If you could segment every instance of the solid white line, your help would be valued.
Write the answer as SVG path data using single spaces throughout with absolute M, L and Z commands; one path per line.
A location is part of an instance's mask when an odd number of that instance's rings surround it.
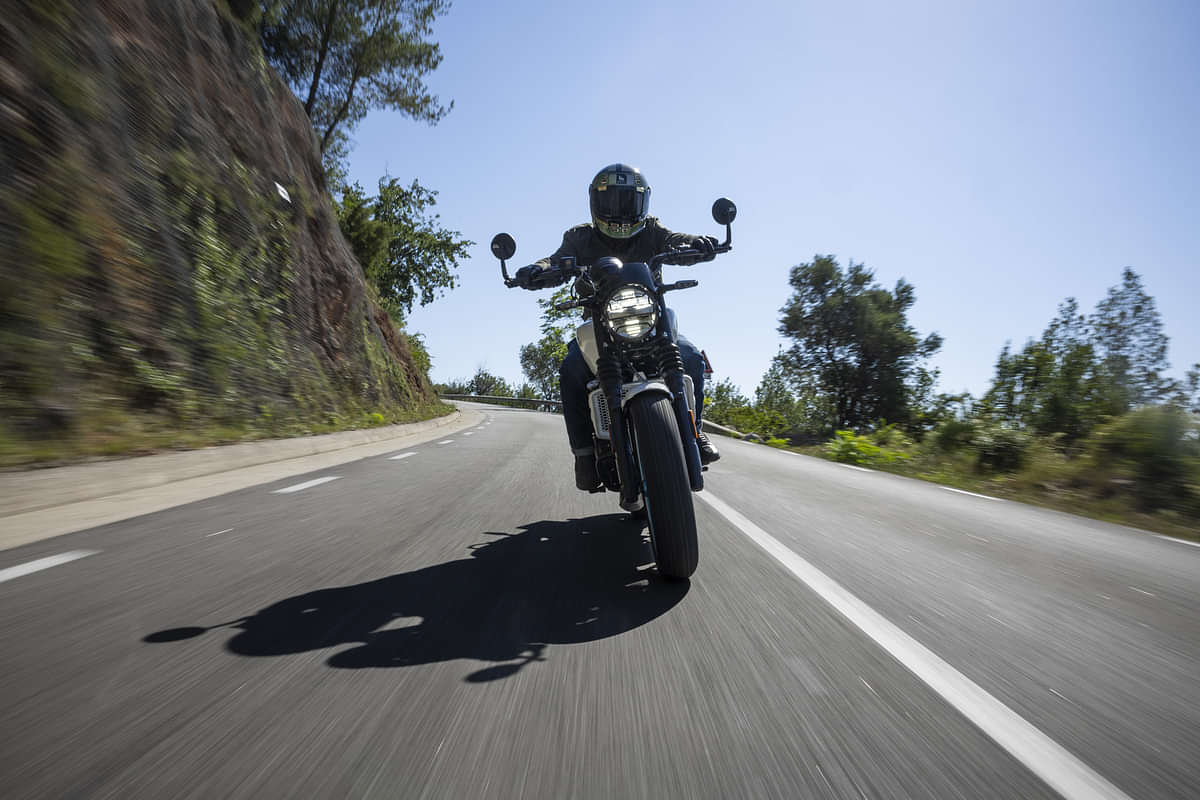
M 227 529 L 206 535 L 206 539 L 207 538 L 219 535 L 230 532 L 235 529 L 231 528 Z
M 1069 800 L 1099 798 L 1129 799 L 1126 795 L 1060 745 L 870 607 L 835 581 L 708 491 L 696 495 L 758 545 L 959 711 L 1002 747 Z
M 416 455 L 416 451 L 412 451 L 408 452 L 395 455 L 390 457 L 389 460 L 400 460 Z
M 850 469 L 863 472 L 872 472 L 875 471 L 855 465 L 847 464 L 838 462 L 834 462 L 841 466 Z
M 448 444 L 453 442 L 455 440 L 449 439 L 438 442 L 439 445 L 443 445 Z
M 944 490 L 974 497 L 993 501 L 1002 502 L 1002 499 L 959 489 L 945 486 L 939 486 Z
M 0 583 L 89 556 L 96 554 L 100 551 L 88 550 L 74 550 L 36 560 L 5 569 L 0 570 Z
M 1200 542 L 1192 541 L 1174 537 L 1158 534 L 1156 534 L 1157 538 L 1166 540 L 1186 545 L 1194 547 L 1200 547 Z
M 328 476 L 315 479 L 274 491 L 273 493 L 293 493 L 332 481 L 339 479 L 341 476 Z

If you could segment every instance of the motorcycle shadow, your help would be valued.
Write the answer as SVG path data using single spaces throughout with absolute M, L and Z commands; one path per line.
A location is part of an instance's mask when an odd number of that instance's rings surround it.
M 521 533 L 485 533 L 496 538 L 470 547 L 470 557 L 354 585 L 321 589 L 284 599 L 229 625 L 239 630 L 225 645 L 230 652 L 247 657 L 279 656 L 352 645 L 331 655 L 326 662 L 329 667 L 351 669 L 413 666 L 467 658 L 493 664 L 467 676 L 466 681 L 481 682 L 511 676 L 530 662 L 544 660 L 548 645 L 581 643 L 619 635 L 649 622 L 674 607 L 689 590 L 688 582 L 664 582 L 647 564 L 653 557 L 639 527 L 621 513 L 566 521 L 540 521 L 520 526 Z M 166 630 L 144 637 L 146 642 L 168 642 L 203 634 L 211 627 Z

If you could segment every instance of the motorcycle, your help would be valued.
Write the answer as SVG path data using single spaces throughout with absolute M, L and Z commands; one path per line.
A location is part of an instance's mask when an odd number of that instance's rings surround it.
M 654 280 L 662 265 L 689 261 L 701 253 L 688 247 L 655 255 L 649 263 L 624 263 L 613 257 L 599 259 L 588 267 L 579 267 L 571 257 L 550 263 L 564 281 L 575 278 L 573 299 L 555 305 L 556 310 L 584 309 L 589 317 L 576 331 L 578 346 L 593 375 L 589 396 L 597 471 L 604 490 L 618 492 L 622 509 L 648 521 L 651 543 L 660 575 L 674 580 L 691 577 L 698 565 L 698 544 L 692 492 L 702 491 L 704 482 L 697 437 L 695 400 L 691 377 L 685 374 L 678 346 L 676 317 L 665 301 L 666 293 L 698 286 L 696 279 L 664 283 Z M 725 241 L 714 248 L 717 254 L 731 251 L 731 224 L 737 215 L 734 202 L 721 197 L 712 206 L 713 221 L 725 226 Z M 512 288 L 518 285 L 508 274 L 506 263 L 517 252 L 514 238 L 502 232 L 491 241 L 491 251 L 499 260 L 505 286 Z

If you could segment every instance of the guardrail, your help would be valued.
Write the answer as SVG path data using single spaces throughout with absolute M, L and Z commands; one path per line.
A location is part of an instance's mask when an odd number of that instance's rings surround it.
M 527 408 L 554 413 L 562 413 L 562 402 L 558 401 L 540 398 L 520 398 L 496 396 L 451 394 L 441 394 L 440 397 L 444 399 L 486 403 L 511 407 Z
M 562 405 L 561 401 L 538 398 L 519 398 L 495 396 L 451 394 L 442 394 L 438 396 L 444 399 L 486 403 L 528 408 L 556 413 L 562 413 Z M 760 439 L 754 434 L 745 434 L 734 429 L 711 422 L 704 418 L 701 423 L 704 430 L 739 439 Z

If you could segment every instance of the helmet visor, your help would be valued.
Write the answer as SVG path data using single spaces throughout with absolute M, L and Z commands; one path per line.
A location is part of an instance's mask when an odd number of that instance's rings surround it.
M 609 186 L 602 189 L 593 188 L 591 192 L 591 210 L 594 218 L 605 221 L 630 224 L 638 222 L 645 218 L 648 208 L 648 193 L 631 186 Z

